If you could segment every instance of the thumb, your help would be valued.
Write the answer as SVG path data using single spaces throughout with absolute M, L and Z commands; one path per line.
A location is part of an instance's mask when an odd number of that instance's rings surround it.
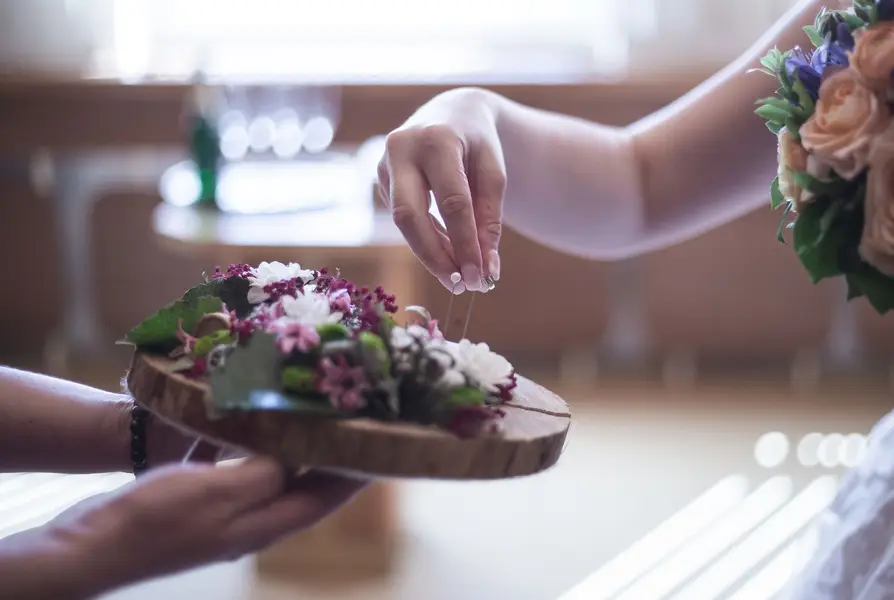
M 500 278 L 500 260 L 498 250 L 502 232 L 503 204 L 506 186 L 506 174 L 502 152 L 499 147 L 481 146 L 473 165 L 473 171 L 471 184 L 474 210 L 484 271 L 496 280 Z

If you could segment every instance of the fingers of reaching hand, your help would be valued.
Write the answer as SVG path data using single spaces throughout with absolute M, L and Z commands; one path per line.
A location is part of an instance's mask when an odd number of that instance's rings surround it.
M 482 258 L 479 243 L 470 187 L 463 158 L 463 145 L 457 137 L 442 129 L 431 129 L 427 136 L 423 137 L 420 144 L 419 161 L 428 184 L 433 193 L 441 215 L 444 221 L 455 259 L 460 268 L 463 283 L 468 290 L 477 291 L 482 290 Z
M 328 515 L 349 500 L 366 485 L 366 481 L 313 471 L 311 471 L 291 481 L 283 494 L 262 505 L 249 510 L 240 515 L 234 520 L 229 529 L 229 535 L 236 546 L 243 548 L 247 552 L 256 551 L 274 542 L 284 536 L 308 527 Z
M 499 150 L 493 151 L 487 148 L 481 148 L 475 162 L 473 186 L 476 200 L 474 204 L 475 219 L 483 264 L 484 273 L 498 280 L 500 276 L 500 261 L 498 251 L 502 231 L 503 203 L 506 186 L 505 168 L 502 154 Z
M 389 135 L 388 170 L 389 195 L 393 219 L 413 252 L 424 266 L 447 287 L 452 287 L 450 276 L 457 268 L 452 256 L 444 249 L 450 245 L 444 234 L 434 227 L 429 213 L 429 183 L 417 165 L 410 143 L 397 133 Z

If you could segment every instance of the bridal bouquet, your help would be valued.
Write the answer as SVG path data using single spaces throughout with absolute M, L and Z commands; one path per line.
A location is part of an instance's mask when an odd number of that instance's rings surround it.
M 209 409 L 217 415 L 242 411 L 286 411 L 324 418 L 366 417 L 384 421 L 405 421 L 439 427 L 464 437 L 494 429 L 517 380 L 512 364 L 483 344 L 447 342 L 424 307 L 410 307 L 406 310 L 417 316 L 416 322 L 400 327 L 392 317 L 397 311 L 394 297 L 380 287 L 370 291 L 324 269 L 307 271 L 296 264 L 262 263 L 258 266 L 232 265 L 224 273 L 220 270 L 133 329 L 124 340 L 143 352 L 171 360 L 170 371 L 210 386 Z
M 792 245 L 814 283 L 830 277 L 845 276 L 849 299 L 864 296 L 880 314 L 894 308 L 894 119 L 894 0 L 855 0 L 849 10 L 823 10 L 805 30 L 814 47 L 807 51 L 797 47 L 786 52 L 773 48 L 761 61 L 761 71 L 779 80 L 777 95 L 760 100 L 756 112 L 778 138 L 779 172 L 771 187 L 771 207 L 784 210 L 777 237 L 783 242 L 785 229 L 792 229 Z

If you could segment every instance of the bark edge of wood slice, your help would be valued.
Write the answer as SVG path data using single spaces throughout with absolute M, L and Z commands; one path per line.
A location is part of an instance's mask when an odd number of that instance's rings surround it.
M 553 466 L 562 454 L 571 420 L 568 404 L 550 391 L 523 377 L 518 377 L 518 384 L 501 420 L 501 433 L 464 440 L 439 429 L 408 423 L 390 423 L 369 419 L 328 419 L 292 413 L 260 411 L 232 413 L 213 419 L 206 409 L 210 386 L 171 371 L 172 360 L 166 357 L 136 351 L 127 375 L 127 386 L 136 403 L 166 422 L 188 433 L 199 434 L 212 441 L 271 456 L 293 468 L 312 467 L 384 477 L 468 480 L 502 479 L 536 474 Z

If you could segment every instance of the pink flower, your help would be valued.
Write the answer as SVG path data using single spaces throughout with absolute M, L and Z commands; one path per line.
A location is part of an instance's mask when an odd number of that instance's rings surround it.
M 350 315 L 352 312 L 352 308 L 351 297 L 347 290 L 343 289 L 330 295 L 330 307 L 333 312 L 340 312 L 345 315 Z
M 313 347 L 320 343 L 320 337 L 316 329 L 303 323 L 286 319 L 280 319 L 272 324 L 270 331 L 277 334 L 277 344 L 281 352 L 285 354 L 290 354 L 297 350 L 306 354 Z
M 443 335 L 439 328 L 437 319 L 432 319 L 426 323 L 426 328 L 429 334 L 433 340 L 440 340 L 444 339 Z
M 329 395 L 330 402 L 335 409 L 348 411 L 356 411 L 366 407 L 366 399 L 362 393 L 369 388 L 363 367 L 350 367 L 343 356 L 337 356 L 334 361 L 329 358 L 323 358 L 320 363 L 322 375 L 318 385 L 318 390 Z

